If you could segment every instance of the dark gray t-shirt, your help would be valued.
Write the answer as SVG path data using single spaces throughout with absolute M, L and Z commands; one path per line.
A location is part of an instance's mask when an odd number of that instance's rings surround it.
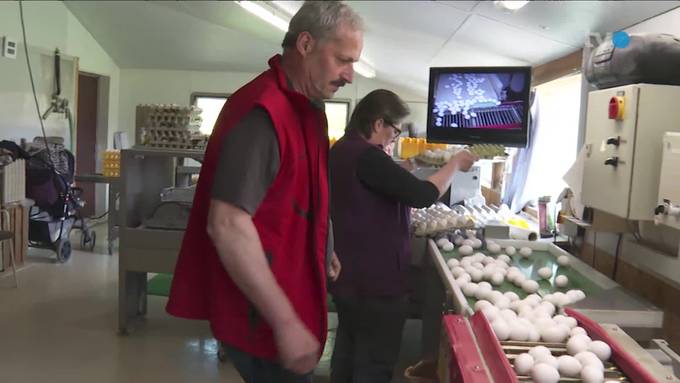
M 237 206 L 253 216 L 266 195 L 278 172 L 280 165 L 278 141 L 273 123 L 266 110 L 258 107 L 252 110 L 227 133 L 223 139 L 222 145 L 211 192 L 212 198 Z M 326 257 L 326 264 L 329 265 L 333 247 L 333 236 L 332 223 L 329 222 Z M 319 107 L 317 103 L 312 102 L 314 106 Z
M 280 165 L 278 141 L 273 124 L 267 112 L 261 108 L 255 108 L 233 127 L 224 137 L 212 188 L 212 198 L 235 205 L 253 216 L 264 198 L 268 189 L 274 181 Z

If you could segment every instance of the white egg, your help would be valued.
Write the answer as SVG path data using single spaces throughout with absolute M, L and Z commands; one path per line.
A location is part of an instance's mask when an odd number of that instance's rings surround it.
M 566 294 L 570 299 L 572 303 L 575 303 L 586 298 L 586 294 L 581 290 L 569 290 Z
M 489 301 L 490 300 L 491 290 L 483 288 L 478 283 L 478 288 L 476 292 L 475 293 L 475 297 L 479 300 L 485 300 Z
M 526 302 L 533 307 L 534 307 L 538 306 L 541 302 L 541 298 L 539 295 L 535 294 L 531 294 L 526 297 L 525 297 L 524 301 Z
M 530 328 L 529 331 L 529 338 L 528 340 L 535 343 L 540 341 L 540 335 L 539 331 L 535 328 Z
M 464 274 L 466 274 L 464 268 L 458 266 L 451 269 L 451 272 L 454 278 L 457 278 Z
M 527 247 L 522 247 L 519 251 L 519 253 L 522 257 L 527 258 L 532 254 L 532 249 Z
M 564 324 L 568 326 L 570 330 L 570 334 L 572 330 L 577 327 L 578 323 L 576 319 L 572 317 L 567 316 L 564 321 Z
M 473 249 L 471 246 L 467 245 L 463 245 L 459 247 L 459 253 L 465 256 L 466 255 L 470 255 L 473 253 Z
M 582 368 L 580 376 L 584 383 L 602 383 L 604 380 L 604 375 L 603 371 L 592 365 L 587 365 Z
M 551 366 L 556 369 L 558 369 L 559 365 L 558 359 L 549 354 L 547 355 L 540 355 L 535 361 L 535 363 L 545 363 Z
M 527 279 L 523 274 L 519 274 L 521 275 L 517 275 L 514 279 L 514 283 L 516 286 L 521 288 L 523 284 Z
M 454 239 L 454 243 L 456 246 L 460 246 L 463 245 L 464 239 L 464 238 L 460 236 L 456 236 Z
M 501 317 L 505 320 L 509 322 L 516 320 L 518 319 L 517 314 L 513 311 L 509 309 L 502 309 L 500 312 Z
M 505 297 L 504 296 L 500 291 L 493 290 L 491 293 L 491 297 L 490 301 L 495 304 L 497 301 Z
M 557 263 L 561 266 L 565 266 L 569 265 L 569 259 L 566 255 L 562 255 L 557 258 Z
M 587 366 L 594 366 L 601 370 L 604 370 L 604 364 L 596 355 L 591 352 L 587 351 L 583 351 L 573 356 L 581 363 L 584 369 Z
M 496 254 L 500 253 L 501 249 L 500 245 L 499 245 L 495 243 L 490 243 L 488 244 L 487 245 L 487 250 L 492 253 L 495 254 Z
M 588 350 L 594 354 L 602 361 L 608 361 L 611 356 L 611 349 L 609 345 L 604 342 L 600 341 L 593 341 L 588 345 Z
M 543 279 L 547 279 L 551 277 L 552 275 L 552 270 L 548 267 L 541 267 L 537 272 L 538 276 L 542 278 Z
M 580 376 L 581 371 L 582 367 L 580 362 L 572 356 L 567 355 L 563 355 L 557 358 L 558 362 L 558 370 L 562 376 L 571 377 L 576 377 Z
M 474 238 L 476 239 L 472 239 L 473 243 L 472 246 L 474 249 L 478 249 L 482 247 L 482 241 L 478 239 Z
M 539 358 L 543 355 L 551 355 L 550 351 L 547 347 L 543 346 L 534 346 L 536 347 L 532 347 L 529 351 L 529 354 L 535 359 Z
M 534 365 L 531 374 L 531 376 L 534 382 L 539 383 L 556 383 L 559 381 L 560 377 L 557 369 L 545 363 L 538 363 Z
M 556 324 L 554 320 L 548 317 L 535 317 L 534 323 L 536 327 L 540 329 L 543 328 L 547 328 L 556 326 Z
M 460 261 L 458 259 L 452 258 L 447 261 L 447 266 L 452 269 L 452 268 L 456 267 L 460 265 Z
M 489 302 L 485 300 L 477 300 L 479 301 L 475 302 L 474 307 L 475 311 L 482 311 L 486 308 L 494 306 Z M 482 288 L 481 285 L 478 285 L 478 288 Z
M 472 239 L 465 239 L 464 241 L 463 239 L 462 245 L 467 246 L 473 247 L 474 242 L 473 241 Z
M 558 287 L 562 288 L 567 286 L 568 282 L 568 277 L 567 277 L 564 275 L 560 275 L 555 278 L 555 285 Z
M 579 339 L 583 341 L 588 345 L 592 342 L 592 340 L 588 335 L 584 334 L 579 334 L 571 337 L 570 336 L 570 340 L 573 339 Z
M 509 270 L 509 265 L 506 263 L 502 261 L 497 260 L 493 263 L 496 267 L 498 269 L 504 272 L 505 273 L 507 273 L 508 268 Z
M 510 308 L 511 309 L 516 312 L 519 312 L 520 308 L 524 305 L 526 305 L 526 303 L 520 300 L 516 300 L 518 301 L 511 301 Z
M 523 353 L 519 355 L 514 359 L 514 364 L 515 372 L 519 375 L 528 375 L 531 371 L 533 367 L 534 363 L 534 359 L 529 353 Z
M 587 333 L 585 329 L 579 326 L 572 328 L 572 330 L 570 332 L 570 336 L 573 337 L 577 335 L 586 335 L 587 337 Z
M 472 280 L 472 281 L 477 282 L 481 281 L 483 278 L 483 273 L 481 270 L 474 268 L 470 271 L 470 273 Z
M 469 274 L 465 273 L 457 278 L 456 279 L 456 284 L 457 282 L 458 286 L 462 288 L 463 287 L 470 282 L 471 282 L 471 278 Z
M 467 297 L 471 297 L 475 296 L 475 294 L 478 288 L 478 285 L 475 283 L 467 283 L 463 288 L 463 292 Z
M 513 322 L 515 323 L 510 323 L 510 339 L 514 341 L 527 341 L 529 337 L 529 329 L 525 326 L 521 324 L 517 321 Z
M 506 322 L 502 318 L 498 318 L 490 324 L 495 334 L 499 341 L 504 341 L 508 339 L 510 334 L 510 328 Z
M 519 297 L 515 292 L 509 291 L 504 293 L 504 296 L 510 300 L 512 302 L 519 301 L 520 298 Z
M 522 284 L 522 288 L 525 292 L 530 293 L 534 293 L 538 291 L 539 285 L 536 281 L 532 280 L 525 280 Z
M 477 269 L 482 270 L 484 269 L 484 265 L 480 262 L 474 262 L 473 261 L 472 266 Z
M 436 243 L 439 248 L 442 248 L 445 243 L 449 242 L 448 238 L 444 237 L 437 240 Z
M 499 316 L 499 311 L 495 306 L 491 306 L 486 308 L 482 310 L 482 312 L 486 318 L 490 323 L 496 320 Z
M 511 303 L 510 300 L 504 296 L 499 299 L 497 299 L 494 303 L 496 307 L 502 310 L 504 309 L 508 309 L 509 308 Z
M 541 337 L 545 342 L 554 343 L 559 343 L 563 342 L 566 338 L 568 334 L 562 327 L 558 326 L 551 327 L 541 327 L 540 332 Z
M 511 261 L 511 260 L 509 256 L 505 254 L 502 254 L 498 256 L 497 260 L 498 260 L 505 263 L 505 264 L 509 264 Z
M 485 281 L 479 283 L 480 288 L 482 288 L 487 289 L 491 291 L 492 289 L 492 285 L 489 283 Z
M 514 255 L 516 252 L 516 251 L 515 247 L 511 246 L 508 246 L 505 250 L 506 254 L 510 256 Z
M 499 272 L 494 272 L 492 276 L 491 277 L 491 283 L 496 286 L 498 286 L 502 284 L 504 280 L 504 279 L 503 275 Z
M 555 305 L 560 307 L 564 307 L 571 304 L 572 302 L 572 300 L 566 295 L 561 295 L 563 296 L 559 296 L 555 301 Z
M 556 309 L 554 305 L 548 302 L 542 302 L 538 305 L 537 309 L 540 309 L 544 311 L 549 315 L 551 316 L 555 314 Z
M 454 244 L 450 242 L 446 242 L 441 249 L 447 252 L 453 251 L 454 249 Z
M 483 278 L 486 280 L 490 281 L 492 277 L 496 270 L 494 267 L 486 267 L 483 272 Z

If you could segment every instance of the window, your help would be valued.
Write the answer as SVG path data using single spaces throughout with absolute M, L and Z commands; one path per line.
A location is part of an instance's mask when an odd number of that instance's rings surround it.
M 200 129 L 202 133 L 207 134 L 211 133 L 221 110 L 227 100 L 229 95 L 225 94 L 195 93 L 191 95 L 192 104 L 202 109 L 202 123 Z M 350 101 L 341 100 L 334 100 L 330 101 L 325 101 L 325 111 L 328 122 L 328 132 L 329 138 L 338 139 L 344 135 L 345 129 L 348 122 Z
M 337 140 L 343 136 L 348 122 L 349 110 L 350 101 L 342 101 L 335 100 L 331 101 L 325 101 L 325 111 L 328 122 L 328 134 L 329 138 Z
M 221 110 L 228 98 L 228 95 L 224 94 L 216 94 L 194 93 L 192 96 L 192 104 L 202 109 L 202 123 L 200 129 L 201 132 L 209 135 L 212 131 Z
M 534 200 L 542 196 L 551 196 L 553 202 L 567 185 L 562 179 L 564 175 L 576 159 L 581 93 L 581 75 L 579 74 L 554 80 L 536 87 L 538 106 L 538 116 L 536 137 L 530 162 L 525 190 L 526 199 Z

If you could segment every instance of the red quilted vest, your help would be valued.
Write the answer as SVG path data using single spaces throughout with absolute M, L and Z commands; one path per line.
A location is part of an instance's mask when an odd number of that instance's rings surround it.
M 217 252 L 206 230 L 212 184 L 224 135 L 253 108 L 258 106 L 267 110 L 273 122 L 279 142 L 280 169 L 253 219 L 264 249 L 269 259 L 272 272 L 300 318 L 323 346 L 326 336 L 326 288 L 325 257 L 329 208 L 327 163 L 328 155 L 327 123 L 324 112 L 315 108 L 306 97 L 288 88 L 286 77 L 280 65 L 281 55 L 269 59 L 270 68 L 232 95 L 222 110 L 208 144 L 197 187 L 189 222 L 176 266 L 170 295 L 166 310 L 172 315 L 192 319 L 209 320 L 215 337 L 236 348 L 256 356 L 273 360 L 278 357 L 271 329 L 233 282 L 220 262 Z

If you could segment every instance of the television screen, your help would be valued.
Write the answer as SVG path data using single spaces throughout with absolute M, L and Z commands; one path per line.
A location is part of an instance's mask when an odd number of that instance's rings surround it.
M 431 142 L 458 144 L 496 144 L 523 147 L 527 142 L 528 117 L 531 71 L 531 67 L 461 67 L 459 68 L 430 68 L 430 75 L 428 105 L 427 138 Z

